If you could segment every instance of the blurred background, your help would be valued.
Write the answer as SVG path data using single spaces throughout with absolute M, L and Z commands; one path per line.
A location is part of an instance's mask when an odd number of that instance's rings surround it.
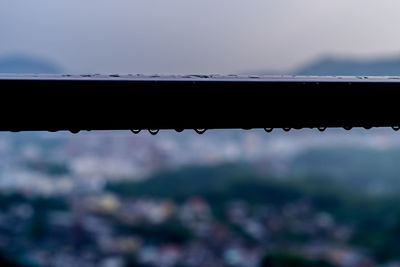
M 200 136 L 193 131 L 162 131 L 155 137 L 144 131 L 137 135 L 121 131 L 82 132 L 75 135 L 68 132 L 0 133 L 0 266 L 111 267 L 154 266 L 349 266 L 400 266 L 400 137 L 391 129 L 351 130 L 329 129 L 321 133 L 316 130 L 304 129 L 288 132 L 276 130 L 268 134 L 262 130 L 231 130 L 209 131 Z M 193 74 L 400 75 L 400 38 L 395 27 L 400 24 L 398 13 L 400 2 L 393 0 L 318 1 L 238 0 L 201 1 L 175 0 L 140 0 L 34 1 L 19 0 L 0 2 L 0 73 Z
M 181 133 L 162 131 L 155 137 L 144 131 L 137 135 L 124 131 L 106 131 L 82 132 L 75 135 L 68 132 L 51 132 L 0 133 L 0 260 L 16 266 L 293 266 L 400 266 L 400 195 L 400 139 L 397 132 L 390 129 L 353 130 L 329 129 L 324 132 L 308 129 L 286 132 L 277 129 L 270 133 L 259 130 L 213 130 L 200 135 L 188 130 Z
M 355 0 L 329 0 L 325 1 L 311 0 L 254 0 L 249 3 L 242 0 L 167 0 L 116 0 L 111 2 L 106 0 L 57 0 L 17 1 L 4 1 L 0 3 L 0 72 L 22 71 L 78 73 L 163 74 L 237 74 L 245 73 L 276 74 L 334 74 L 397 75 L 400 62 L 400 36 L 396 34 L 400 19 L 398 13 L 400 2 L 395 0 Z

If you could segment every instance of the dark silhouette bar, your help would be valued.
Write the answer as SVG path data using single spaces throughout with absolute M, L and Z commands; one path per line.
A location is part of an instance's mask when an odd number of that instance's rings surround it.
M 0 131 L 29 131 L 44 130 L 49 131 L 68 130 L 75 132 L 82 130 L 144 130 L 174 129 L 180 131 L 186 129 L 222 129 L 280 128 L 287 129 L 341 127 L 348 129 L 352 127 L 400 127 L 400 77 L 306 77 L 284 76 L 265 77 L 251 76 L 222 76 L 190 75 L 186 76 L 98 75 L 0 75 L 1 113 Z

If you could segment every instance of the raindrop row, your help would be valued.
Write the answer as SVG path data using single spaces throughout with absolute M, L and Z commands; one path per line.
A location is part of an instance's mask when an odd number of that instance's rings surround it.
M 158 129 L 148 129 L 147 131 L 152 135 L 156 135 L 158 134 L 160 130 Z M 193 129 L 195 132 L 201 135 L 203 134 L 208 130 L 206 129 Z M 138 129 L 131 129 L 130 131 L 135 134 L 139 134 L 142 130 Z M 328 127 L 316 127 L 320 132 L 324 132 L 327 128 Z M 265 132 L 270 133 L 275 129 L 273 128 L 264 128 Z M 395 131 L 399 131 L 400 130 L 400 126 L 392 126 L 391 128 Z M 292 128 L 286 127 L 281 128 L 286 132 L 288 132 L 293 129 Z M 352 129 L 354 127 L 346 126 L 342 128 L 348 131 Z M 184 131 L 184 129 L 180 128 L 179 129 L 175 129 L 175 131 L 179 133 Z M 362 128 L 369 130 L 372 128 L 371 126 L 366 126 Z M 71 131 L 72 133 L 76 133 L 80 131 Z

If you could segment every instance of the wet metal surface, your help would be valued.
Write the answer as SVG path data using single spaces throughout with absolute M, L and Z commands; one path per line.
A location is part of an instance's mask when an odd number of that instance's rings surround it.
M 220 75 L 216 74 L 208 75 L 153 75 L 131 74 L 124 75 L 120 74 L 112 74 L 108 75 L 96 74 L 87 74 L 75 75 L 67 74 L 57 75 L 35 74 L 0 74 L 0 80 L 72 80 L 103 81 L 107 80 L 112 81 L 197 81 L 201 82 L 212 81 L 220 81 L 225 82 L 229 81 L 240 82 L 240 81 L 247 82 L 313 82 L 317 83 L 322 82 L 364 82 L 368 83 L 375 82 L 400 83 L 400 76 L 307 76 L 285 75 L 257 76 L 259 75 Z
M 72 75 L 0 75 L 1 115 L 0 131 L 44 130 L 48 131 L 67 130 L 75 132 L 82 130 L 130 130 L 134 133 L 145 130 L 154 135 L 161 129 L 170 129 L 180 132 L 186 129 L 193 129 L 200 134 L 209 129 L 227 129 L 234 128 L 243 129 L 262 128 L 269 133 L 275 128 L 281 128 L 286 131 L 304 128 L 316 128 L 321 131 L 331 127 L 342 127 L 349 130 L 355 127 L 391 127 L 398 131 L 400 123 L 400 77 L 330 76 L 284 76 L 188 75 L 181 76 L 177 75 L 164 76 L 160 75 L 102 75 L 96 74 Z

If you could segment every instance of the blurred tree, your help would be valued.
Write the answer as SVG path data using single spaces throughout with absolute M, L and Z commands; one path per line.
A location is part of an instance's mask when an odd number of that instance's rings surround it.
M 275 253 L 277 254 L 272 254 L 268 255 L 262 260 L 261 265 L 263 267 L 287 267 L 291 266 L 302 267 L 333 267 L 334 265 L 322 260 L 312 260 L 304 258 L 300 256 L 288 253 Z

